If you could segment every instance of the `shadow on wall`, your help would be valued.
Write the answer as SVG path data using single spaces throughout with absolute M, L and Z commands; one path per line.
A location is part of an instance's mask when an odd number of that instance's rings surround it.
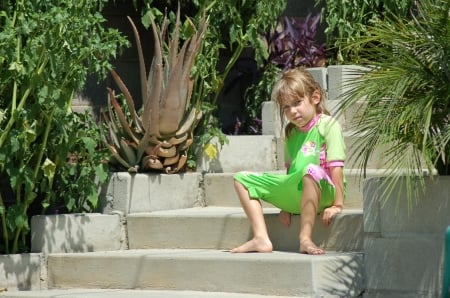
M 32 230 L 31 237 L 31 252 L 42 252 L 46 253 L 57 252 L 89 252 L 94 251 L 94 247 L 91 241 L 87 237 L 86 232 L 86 228 L 91 222 L 91 218 L 85 214 L 64 214 L 60 215 L 52 215 L 34 216 L 31 221 Z
M 0 288 L 5 288 L 5 290 L 29 290 L 40 289 L 41 262 L 42 262 L 40 254 L 15 254 L 11 255 L 0 255 Z
M 440 297 L 442 277 L 445 229 L 450 225 L 450 176 L 437 176 L 432 178 L 425 177 L 425 192 L 416 200 L 411 201 L 412 206 L 409 210 L 404 184 L 397 187 L 384 203 L 381 195 L 385 178 L 369 178 L 364 185 L 364 220 L 365 242 L 364 248 L 365 256 L 365 266 L 367 281 L 367 292 L 373 294 L 386 293 L 403 297 Z
M 363 255 L 362 253 L 360 254 L 355 254 L 346 256 L 342 256 L 327 260 L 318 264 L 314 270 L 315 275 L 319 278 L 323 278 L 326 282 L 322 283 L 328 285 L 317 288 L 320 295 L 336 297 L 361 297 L 365 290 L 364 266 Z

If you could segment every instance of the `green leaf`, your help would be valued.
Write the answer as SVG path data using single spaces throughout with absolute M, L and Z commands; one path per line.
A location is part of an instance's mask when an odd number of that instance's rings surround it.
M 107 174 L 110 173 L 106 170 L 104 165 L 102 163 L 101 165 L 97 165 L 95 168 L 95 173 L 96 177 L 98 177 L 100 183 L 102 183 L 106 181 L 109 175 Z
M 42 168 L 45 177 L 46 177 L 51 180 L 54 176 L 56 171 L 56 164 L 48 158 L 46 158 L 41 168 Z

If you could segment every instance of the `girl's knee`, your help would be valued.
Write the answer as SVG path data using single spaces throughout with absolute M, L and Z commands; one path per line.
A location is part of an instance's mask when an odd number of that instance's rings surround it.
M 315 178 L 308 174 L 305 174 L 302 179 L 303 185 L 303 189 L 307 188 L 311 188 L 319 190 L 319 186 L 318 183 Z

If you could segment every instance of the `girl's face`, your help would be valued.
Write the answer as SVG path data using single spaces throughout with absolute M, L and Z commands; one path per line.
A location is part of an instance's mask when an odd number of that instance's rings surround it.
M 283 100 L 282 104 L 282 108 L 284 113 L 289 121 L 298 127 L 302 127 L 309 123 L 317 114 L 316 107 L 320 102 L 320 92 L 314 92 L 312 96 L 308 97 L 292 99 Z

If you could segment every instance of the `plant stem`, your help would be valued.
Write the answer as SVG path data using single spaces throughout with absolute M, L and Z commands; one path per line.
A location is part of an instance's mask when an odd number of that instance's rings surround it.
M 7 124 L 0 137 L 0 147 L 2 147 L 5 141 L 9 134 L 9 132 L 13 126 L 15 122 L 15 119 L 11 112 L 11 116 Z M 33 85 L 30 85 L 25 91 L 16 110 L 21 110 L 24 106 L 33 88 Z M 42 74 L 44 68 L 48 61 L 48 58 L 46 58 L 38 69 L 36 73 L 37 75 L 38 76 Z
M 0 207 L 3 207 L 3 212 L 1 212 L 2 228 L 2 232 L 5 245 L 5 253 L 8 254 L 9 252 L 9 240 L 8 233 L 6 225 L 6 218 L 5 213 L 6 215 L 6 210 L 4 205 L 3 200 L 1 193 L 0 194 Z
M 235 63 L 237 61 L 241 54 L 244 48 L 245 40 L 245 36 L 243 36 L 242 40 L 238 43 L 237 47 L 229 61 L 226 66 L 224 71 L 222 75 L 222 80 L 223 80 L 220 88 L 223 88 L 224 83 L 226 78 L 228 74 L 231 70 Z M 216 104 L 219 96 L 220 94 L 220 90 L 217 90 L 214 97 L 213 104 Z
M 43 140 L 41 144 L 41 149 L 38 154 L 38 157 L 36 161 L 36 165 L 31 180 L 33 185 L 30 187 L 30 191 L 26 193 L 24 202 L 23 215 L 26 216 L 28 207 L 33 201 L 32 197 L 33 191 L 39 170 L 40 169 L 43 157 L 47 143 L 53 117 L 55 111 L 55 107 L 53 107 L 47 120 L 47 124 Z M 17 228 L 14 239 L 13 248 L 13 252 L 17 252 L 18 246 L 18 241 L 23 229 L 23 225 Z

